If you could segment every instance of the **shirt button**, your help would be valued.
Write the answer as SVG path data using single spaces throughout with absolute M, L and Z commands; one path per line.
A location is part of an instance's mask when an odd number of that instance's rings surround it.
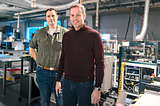
M 53 51 L 52 49 L 51 51 Z
M 89 78 L 88 76 L 87 78 Z
M 53 59 L 51 58 L 50 58 L 51 60 Z

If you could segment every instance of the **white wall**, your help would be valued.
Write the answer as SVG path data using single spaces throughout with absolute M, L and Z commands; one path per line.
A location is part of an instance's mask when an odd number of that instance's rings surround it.
M 123 40 L 125 36 L 127 28 L 129 18 L 129 14 L 121 14 L 123 15 L 118 15 L 102 16 L 100 18 L 100 30 L 111 29 L 117 29 L 117 39 L 119 40 Z M 133 38 L 133 29 L 136 29 L 133 27 L 137 27 L 135 25 L 134 19 L 136 16 L 136 14 L 132 14 L 132 17 L 130 21 L 130 25 L 128 30 L 128 34 L 126 39 L 128 40 L 132 40 Z
M 100 16 L 100 30 L 111 29 L 117 29 L 117 37 L 118 35 L 117 39 L 119 40 L 123 40 L 124 39 L 127 28 L 129 16 L 129 14 L 122 14 L 118 15 L 114 15 L 104 16 Z M 160 16 L 160 12 L 158 11 L 154 12 L 149 12 L 148 23 L 148 27 L 147 34 L 151 34 L 151 31 L 153 31 L 153 32 L 156 36 L 157 37 L 153 39 L 156 40 L 160 40 L 160 20 L 159 22 Z M 138 34 L 140 34 L 141 30 L 141 26 L 143 22 L 142 21 L 142 16 L 137 15 L 139 14 L 133 13 L 131 19 L 129 28 L 127 38 L 126 40 L 134 40 L 135 36 Z M 136 25 L 137 23 L 138 28 L 136 32 Z M 152 35 L 151 37 L 153 38 Z
M 86 19 L 88 25 L 86 25 L 92 28 L 93 28 L 93 20 L 92 15 L 88 15 L 87 14 Z
M 154 40 L 160 40 L 160 11 L 156 11 L 158 12 L 151 12 L 149 13 L 149 17 L 148 30 L 149 35 L 150 34 L 152 30 L 155 35 L 156 35 Z
M 159 22 L 160 16 L 160 11 L 157 11 L 153 12 L 149 12 L 148 21 L 148 26 L 146 35 L 150 35 L 149 36 L 148 40 L 149 39 L 150 40 L 160 40 L 160 35 L 159 37 L 160 33 L 160 20 Z M 142 19 L 143 18 L 141 15 L 140 17 L 137 24 L 138 28 L 137 31 L 139 35 L 141 30 L 142 24 L 143 26 Z M 154 35 L 151 34 L 152 31 Z M 146 36 L 145 37 L 144 39 L 147 39 Z

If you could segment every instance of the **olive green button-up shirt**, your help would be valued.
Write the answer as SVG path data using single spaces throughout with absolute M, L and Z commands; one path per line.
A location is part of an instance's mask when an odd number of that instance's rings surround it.
M 37 30 L 29 45 L 29 47 L 33 48 L 35 49 L 38 45 L 38 52 L 36 60 L 37 65 L 41 65 L 45 67 L 51 67 L 58 68 L 59 61 L 61 53 L 62 47 L 62 40 L 64 33 L 68 31 L 68 29 L 58 26 L 54 34 L 53 33 L 53 37 L 49 32 L 49 27 L 47 27 L 49 26 L 45 27 L 41 29 Z

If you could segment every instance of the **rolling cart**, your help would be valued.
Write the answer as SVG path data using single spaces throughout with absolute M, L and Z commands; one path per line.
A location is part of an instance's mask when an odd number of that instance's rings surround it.
M 39 90 L 35 84 L 34 81 L 34 75 L 37 74 L 33 72 L 34 61 L 32 57 L 30 56 L 26 56 L 24 57 L 20 57 L 21 59 L 21 72 L 20 87 L 20 98 L 19 96 L 18 101 L 21 101 L 23 97 L 24 98 L 28 100 L 27 106 L 30 106 L 31 102 L 40 98 L 40 95 Z M 30 66 L 30 72 L 25 74 L 23 74 L 23 63 L 24 59 L 25 61 L 29 61 L 30 62 L 29 66 L 30 64 L 29 68 Z

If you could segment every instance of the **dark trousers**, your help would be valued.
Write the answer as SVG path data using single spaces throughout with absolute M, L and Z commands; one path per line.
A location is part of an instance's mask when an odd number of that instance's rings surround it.
M 93 91 L 94 85 L 93 87 L 94 82 L 93 81 L 89 82 L 76 82 L 70 81 L 66 79 L 64 79 L 63 92 L 63 102 L 64 106 L 77 106 L 77 101 L 79 105 L 80 106 L 92 106 L 91 101 L 91 95 Z
M 37 73 L 36 71 L 37 78 L 37 82 L 39 87 L 41 100 L 41 106 L 50 106 L 50 102 L 51 92 L 54 92 L 56 100 L 56 105 L 59 106 L 63 106 L 63 98 L 61 93 L 59 98 L 57 97 L 55 89 L 56 85 L 57 74 L 57 70 L 53 71 L 47 70 L 42 68 L 38 66 L 37 67 Z M 63 82 L 64 78 L 62 78 L 61 83 L 62 87 L 63 86 Z

